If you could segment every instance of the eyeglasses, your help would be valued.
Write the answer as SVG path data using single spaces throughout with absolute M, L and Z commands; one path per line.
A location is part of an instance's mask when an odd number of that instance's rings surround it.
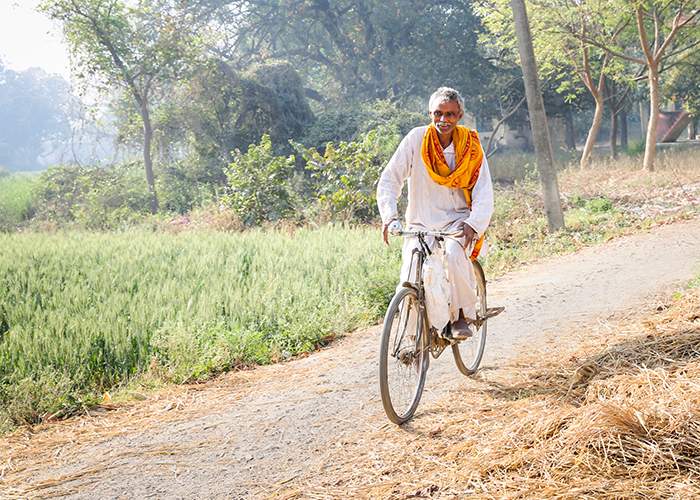
M 450 111 L 443 113 L 443 112 L 439 110 L 435 110 L 429 113 L 432 117 L 439 119 L 443 117 L 447 120 L 449 121 L 457 119 L 459 115 L 451 111 Z

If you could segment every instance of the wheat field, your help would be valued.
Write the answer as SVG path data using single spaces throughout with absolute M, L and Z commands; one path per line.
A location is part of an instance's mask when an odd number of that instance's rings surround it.
M 237 366 L 275 362 L 318 347 L 337 334 L 377 320 L 393 288 L 398 271 L 399 251 L 382 246 L 377 229 L 328 226 L 317 229 L 299 229 L 291 232 L 255 230 L 243 233 L 185 232 L 180 234 L 152 233 L 141 230 L 118 233 L 37 233 L 0 235 L 0 415 L 6 426 L 42 420 L 48 415 L 78 409 L 108 389 L 121 384 L 152 368 L 162 377 L 176 382 L 191 381 Z

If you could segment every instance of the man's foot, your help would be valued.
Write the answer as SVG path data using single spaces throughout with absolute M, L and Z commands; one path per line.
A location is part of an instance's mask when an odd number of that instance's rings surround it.
M 456 340 L 465 340 L 473 336 L 473 333 L 470 326 L 469 322 L 460 315 L 459 319 L 456 321 L 451 323 L 451 337 Z

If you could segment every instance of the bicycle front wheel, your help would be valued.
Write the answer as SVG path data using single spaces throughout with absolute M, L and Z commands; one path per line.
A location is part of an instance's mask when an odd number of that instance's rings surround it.
M 487 328 L 487 321 L 484 319 L 478 329 L 474 328 L 474 335 L 467 339 L 452 345 L 453 353 L 456 365 L 461 373 L 468 376 L 474 374 L 477 370 L 482 359 L 485 347 Z M 487 314 L 486 285 L 484 270 L 476 259 L 473 264 L 475 274 L 477 302 L 476 309 L 478 317 L 485 318 Z
M 382 403 L 389 419 L 396 424 L 402 424 L 413 416 L 420 400 L 425 382 L 429 359 L 427 334 L 416 291 L 408 286 L 399 290 L 390 302 L 384 321 L 381 341 L 379 367 L 380 389 Z

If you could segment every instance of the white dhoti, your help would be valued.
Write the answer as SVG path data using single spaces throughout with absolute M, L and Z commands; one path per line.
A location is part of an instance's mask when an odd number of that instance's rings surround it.
M 464 238 L 446 238 L 439 244 L 443 245 L 447 267 L 447 277 L 449 281 L 451 293 L 450 312 L 450 321 L 457 321 L 460 309 L 462 309 L 464 316 L 469 319 L 475 319 L 477 298 L 476 291 L 476 281 L 473 266 L 463 246 Z M 406 281 L 416 282 L 416 257 L 412 258 L 414 250 L 420 247 L 417 237 L 405 238 L 402 251 L 402 263 L 399 286 Z M 432 249 L 436 243 L 434 237 L 427 237 L 426 242 Z M 471 243 L 468 250 L 471 254 Z

